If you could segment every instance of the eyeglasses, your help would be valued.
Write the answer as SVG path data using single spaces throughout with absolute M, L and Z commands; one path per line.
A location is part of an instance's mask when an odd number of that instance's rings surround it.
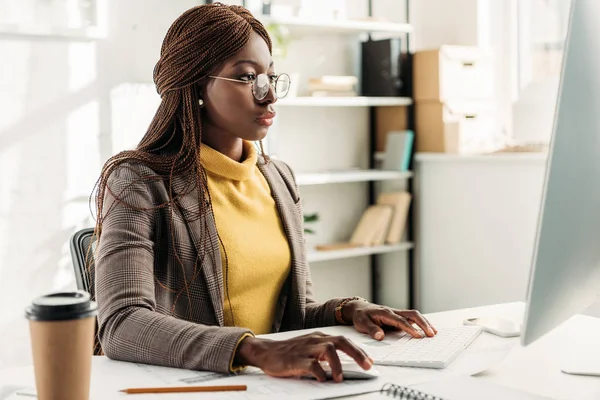
M 266 74 L 258 74 L 253 80 L 245 80 L 228 78 L 216 76 L 208 76 L 211 78 L 243 83 L 248 84 L 252 84 L 252 94 L 256 100 L 261 101 L 265 99 L 268 94 L 270 86 L 273 89 L 275 94 L 278 99 L 281 99 L 285 97 L 289 91 L 290 85 L 290 79 L 289 75 L 283 73 L 271 78 Z

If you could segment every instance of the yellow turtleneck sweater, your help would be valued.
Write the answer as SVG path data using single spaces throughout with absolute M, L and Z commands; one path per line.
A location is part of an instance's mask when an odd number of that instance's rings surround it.
M 206 145 L 202 145 L 200 153 L 200 161 L 207 173 L 209 189 L 218 232 L 222 241 L 221 251 L 223 270 L 224 289 L 223 298 L 225 325 L 249 328 L 256 334 L 270 334 L 278 298 L 283 285 L 290 271 L 291 258 L 289 247 L 278 212 L 268 184 L 257 165 L 257 152 L 252 143 L 244 141 L 243 162 L 237 162 Z M 225 291 L 228 278 L 230 307 Z M 227 255 L 227 268 L 225 251 Z

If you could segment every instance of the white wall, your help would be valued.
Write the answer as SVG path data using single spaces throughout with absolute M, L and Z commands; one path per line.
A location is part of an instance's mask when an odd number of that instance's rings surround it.
M 412 17 L 415 24 L 415 49 L 419 50 L 435 48 L 443 44 L 462 45 L 478 45 L 478 9 L 480 0 L 454 0 L 450 1 L 438 0 L 417 0 L 412 2 Z
M 152 87 L 140 98 L 148 104 L 126 101 L 133 94 L 122 83 L 150 82 L 162 39 L 170 23 L 184 10 L 201 2 L 190 0 L 165 1 L 155 0 L 109 0 L 110 38 L 90 43 L 0 38 L 0 157 L 0 339 L 0 367 L 29 363 L 28 341 L 23 308 L 36 294 L 74 286 L 67 240 L 80 227 L 92 225 L 87 201 L 103 161 L 124 145 L 135 142 L 144 133 L 138 128 L 150 114 L 139 113 L 142 108 L 152 109 Z M 280 108 L 277 128 L 272 133 L 274 150 L 298 171 L 312 171 L 325 168 L 367 167 L 367 109 L 302 109 Z M 496 48 L 507 45 L 508 39 L 502 35 L 500 14 L 493 9 L 499 2 L 488 0 L 412 0 L 415 48 L 427 48 L 446 43 L 467 45 L 490 42 Z M 318 211 L 323 219 L 315 226 L 317 236 L 307 238 L 311 244 L 346 239 L 367 202 L 365 183 L 302 188 L 306 212 Z M 289 58 L 281 63 L 280 70 L 304 72 L 304 79 L 311 74 L 356 73 L 357 42 L 339 37 L 313 37 L 292 44 Z M 370 281 L 367 258 L 360 258 L 315 264 L 312 268 L 318 299 L 350 295 L 370 296 Z M 397 290 L 397 295 L 384 297 L 390 303 L 406 298 L 405 287 L 406 269 L 393 267 L 400 261 L 386 259 L 388 293 Z M 375 0 L 374 15 L 404 21 L 404 3 L 398 0 Z M 366 0 L 348 0 L 349 17 L 366 16 Z M 505 65 L 497 75 L 497 87 L 502 88 L 510 74 Z M 487 35 L 480 26 L 486 9 L 493 25 Z M 510 104 L 503 100 L 504 110 L 509 114 Z M 140 119 L 123 118 L 137 114 Z
M 151 79 L 152 69 L 158 57 L 161 41 L 168 26 L 181 12 L 197 3 L 190 0 L 167 2 L 156 0 L 110 0 L 109 4 L 110 20 L 110 38 L 96 42 L 78 42 L 0 38 L 0 129 L 0 339 L 0 367 L 25 363 L 29 361 L 28 340 L 23 314 L 24 306 L 37 294 L 73 286 L 73 275 L 67 243 L 71 234 L 80 227 L 92 225 L 87 202 L 103 161 L 112 154 L 111 90 L 121 82 Z
M 524 299 L 535 230 L 544 166 L 539 163 L 505 162 L 504 172 L 494 166 L 495 162 L 490 161 L 486 167 L 467 158 L 440 155 L 425 159 L 418 168 L 417 203 L 417 264 L 417 305 L 426 312 Z M 522 38 L 530 33 L 521 31 L 521 38 L 509 28 L 515 23 L 517 8 L 525 6 L 529 0 L 417 0 L 413 8 L 416 30 L 415 50 L 431 48 L 446 44 L 490 46 L 496 55 L 496 88 L 499 122 L 506 133 L 516 142 L 546 141 L 550 138 L 558 87 L 558 75 L 539 80 L 529 75 L 519 88 L 517 65 L 518 46 L 528 46 L 528 42 Z M 530 15 L 536 21 L 526 29 L 531 29 L 548 23 L 541 15 Z M 599 300 L 584 313 L 600 317 L 600 295 Z M 448 164 L 437 160 L 452 160 Z M 563 12 L 560 17 L 567 20 Z
M 0 37 L 0 146 L 0 339 L 0 368 L 30 363 L 27 327 L 22 311 L 32 298 L 44 292 L 75 287 L 67 240 L 75 230 L 93 225 L 88 206 L 88 200 L 103 162 L 123 146 L 133 144 L 142 136 L 155 101 L 151 88 L 134 91 L 123 83 L 150 82 L 164 34 L 173 20 L 185 10 L 202 2 L 190 0 L 165 1 L 155 0 L 108 0 L 110 38 L 93 42 L 78 42 Z M 349 109 L 303 110 L 281 109 L 277 144 L 278 154 L 300 172 L 328 168 L 367 167 L 367 109 Z M 317 242 L 347 239 L 367 201 L 366 183 L 303 189 L 307 212 L 319 211 L 323 220 L 315 226 L 319 234 L 308 241 Z M 358 44 L 343 37 L 314 37 L 292 45 L 293 56 L 279 69 L 305 71 L 304 80 L 309 74 L 354 73 Z M 312 267 L 318 299 L 351 295 L 370 297 L 368 259 L 358 259 L 316 264 Z M 404 18 L 402 1 L 382 0 L 377 2 L 374 12 L 401 22 Z M 350 17 L 366 16 L 366 1 L 352 0 L 348 2 Z
M 492 304 L 525 300 L 547 158 L 542 155 L 512 154 L 489 156 L 460 156 L 449 154 L 423 154 L 416 157 L 415 170 L 417 175 L 415 189 L 416 203 L 415 212 L 417 245 L 416 256 L 417 274 L 416 285 L 418 307 L 425 312 L 434 312 Z

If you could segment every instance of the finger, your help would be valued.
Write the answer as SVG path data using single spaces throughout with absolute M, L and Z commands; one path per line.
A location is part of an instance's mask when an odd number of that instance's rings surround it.
M 319 361 L 316 359 L 312 359 L 308 368 L 308 372 L 312 375 L 320 382 L 325 382 L 327 378 L 324 370 L 321 366 Z
M 393 310 L 396 314 L 409 320 L 409 321 L 418 325 L 428 337 L 432 337 L 436 333 L 432 327 L 429 323 L 421 313 L 415 310 L 405 311 Z
M 342 370 L 342 366 L 334 343 L 328 342 L 323 345 L 322 358 L 327 361 L 330 367 L 334 381 L 339 382 L 343 380 Z
M 409 334 L 415 338 L 422 338 L 423 336 L 411 325 L 407 319 L 394 313 L 392 310 L 386 309 L 377 312 L 370 317 L 374 320 L 374 322 L 387 325 L 403 331 Z
M 438 331 L 430 322 L 424 315 L 423 317 L 425 320 L 429 325 L 436 335 L 438 332 Z
M 319 331 L 315 331 L 310 333 L 294 337 L 292 340 L 297 339 L 301 339 L 321 337 L 327 336 L 329 336 L 324 333 Z
M 384 339 L 385 335 L 383 329 L 369 318 L 368 317 L 365 321 L 361 321 L 359 326 L 356 328 L 360 331 L 368 334 L 374 339 L 380 341 Z
M 337 336 L 332 339 L 335 345 L 336 349 L 341 350 L 353 359 L 362 369 L 368 370 L 373 366 L 373 360 L 369 357 L 365 351 L 356 345 L 348 339 L 342 336 Z
M 412 310 L 423 319 L 433 334 L 434 335 L 430 335 L 433 336 L 437 334 L 437 330 L 429 321 L 425 316 L 418 311 L 416 310 Z M 421 328 L 424 332 L 428 333 L 427 332 L 425 329 Z M 413 318 L 409 316 L 409 320 Z M 417 324 L 418 324 L 417 321 L 413 321 Z M 404 316 L 405 318 L 407 317 L 405 316 Z
M 332 336 L 321 332 L 314 332 L 308 334 L 296 337 L 292 340 L 308 343 L 306 344 L 317 345 L 321 343 L 322 343 L 323 339 L 324 338 Z

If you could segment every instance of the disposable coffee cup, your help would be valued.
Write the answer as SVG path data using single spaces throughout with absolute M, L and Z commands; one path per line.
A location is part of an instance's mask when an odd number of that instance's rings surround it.
M 35 299 L 30 306 L 26 308 L 26 316 L 29 320 L 37 395 L 38 400 L 88 400 L 89 396 L 91 365 L 93 350 L 95 323 L 95 317 L 97 313 L 97 304 L 90 300 L 90 295 L 83 291 L 73 291 L 48 294 Z

